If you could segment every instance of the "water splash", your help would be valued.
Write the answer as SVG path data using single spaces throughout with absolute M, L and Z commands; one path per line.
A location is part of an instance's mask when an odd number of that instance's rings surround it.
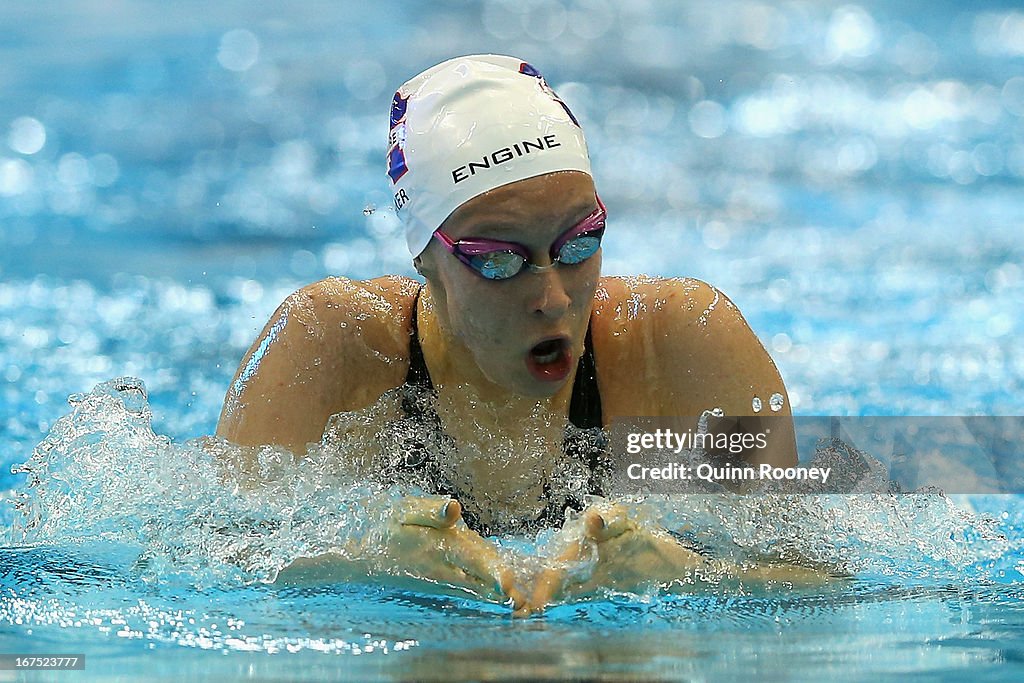
M 98 385 L 88 394 L 71 396 L 72 412 L 57 422 L 27 462 L 12 469 L 27 476 L 25 489 L 14 499 L 18 512 L 11 533 L 14 544 L 76 545 L 92 541 L 113 541 L 139 548 L 138 567 L 154 581 L 181 573 L 194 583 L 272 581 L 280 569 L 297 557 L 318 555 L 373 538 L 366 528 L 384 519 L 389 498 L 387 492 L 355 479 L 316 454 L 301 461 L 281 448 L 242 449 L 217 438 L 202 438 L 179 445 L 153 432 L 144 384 L 135 378 L 118 378 Z
M 422 443 L 430 438 L 430 425 L 395 421 L 401 396 L 392 391 L 367 410 L 335 416 L 322 441 L 300 457 L 274 446 L 246 450 L 210 436 L 180 444 L 154 432 L 144 383 L 134 378 L 117 378 L 69 399 L 73 411 L 58 421 L 27 462 L 13 469 L 27 478 L 15 501 L 18 512 L 11 533 L 13 544 L 73 547 L 94 541 L 136 549 L 135 567 L 148 582 L 184 581 L 196 586 L 249 584 L 274 581 L 280 570 L 298 558 L 337 553 L 374 560 L 382 559 L 390 515 L 400 496 L 425 491 L 429 481 L 388 481 L 366 475 L 373 468 L 394 474 L 417 453 L 407 448 L 410 436 Z M 608 499 L 628 506 L 644 524 L 668 529 L 716 557 L 740 563 L 767 559 L 826 566 L 848 574 L 890 577 L 905 581 L 1017 580 L 1021 540 L 1007 538 L 1002 519 L 961 509 L 937 490 L 908 494 L 894 490 L 884 467 L 870 456 L 837 441 L 822 444 L 812 465 L 833 467 L 831 492 L 764 489 L 742 496 L 711 485 L 668 499 L 651 496 L 616 496 Z M 518 545 L 500 538 L 506 556 L 527 571 L 555 551 L 557 533 L 552 528 Z M 579 494 L 582 473 L 556 466 L 547 474 L 556 487 Z M 495 455 L 514 455 L 513 443 Z M 379 430 L 382 420 L 397 431 Z M 579 522 L 570 514 L 566 530 Z

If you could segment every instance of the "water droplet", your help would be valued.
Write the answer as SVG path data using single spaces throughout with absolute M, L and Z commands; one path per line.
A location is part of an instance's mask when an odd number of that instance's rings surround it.
M 760 412 L 762 408 L 762 402 L 760 398 L 755 395 L 752 400 L 752 408 L 754 412 Z
M 769 400 L 769 405 L 772 411 L 776 412 L 782 409 L 784 405 L 785 401 L 783 395 L 780 393 L 773 393 Z
M 372 204 L 368 204 L 363 210 L 363 215 L 368 216 L 372 215 L 376 210 L 376 206 Z
M 26 155 L 31 155 L 40 151 L 46 143 L 46 130 L 42 123 L 33 117 L 20 117 L 11 123 L 8 138 L 8 146 L 16 152 Z
M 217 56 L 219 63 L 226 69 L 238 72 L 243 72 L 249 69 L 258 61 L 260 46 L 258 38 L 250 31 L 243 29 L 237 29 L 226 32 L 221 38 L 220 45 Z

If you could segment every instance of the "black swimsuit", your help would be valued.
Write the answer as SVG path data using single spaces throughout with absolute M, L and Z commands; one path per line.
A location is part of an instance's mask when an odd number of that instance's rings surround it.
M 416 293 L 411 316 L 410 362 L 402 405 L 406 418 L 420 424 L 426 422 L 433 427 L 438 435 L 433 448 L 421 442 L 405 444 L 406 457 L 403 470 L 425 475 L 417 478 L 429 492 L 455 497 L 463 506 L 463 517 L 469 527 L 485 535 L 504 533 L 530 533 L 546 527 L 561 526 L 567 508 L 582 511 L 587 494 L 604 495 L 602 483 L 608 472 L 607 439 L 602 429 L 603 421 L 590 328 L 586 332 L 584 353 L 580 359 L 573 386 L 569 412 L 569 421 L 563 446 L 569 468 L 575 470 L 578 479 L 585 478 L 583 485 L 560 487 L 556 493 L 550 482 L 545 482 L 543 492 L 547 505 L 538 517 L 531 520 L 516 520 L 512 523 L 487 525 L 482 523 L 472 503 L 472 497 L 461 491 L 442 471 L 437 462 L 436 446 L 451 448 L 455 445 L 448 436 L 441 433 L 440 421 L 430 402 L 435 393 L 418 338 L 417 310 L 420 292 Z

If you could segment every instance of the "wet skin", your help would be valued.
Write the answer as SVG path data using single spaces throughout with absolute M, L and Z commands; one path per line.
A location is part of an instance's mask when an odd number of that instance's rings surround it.
M 428 297 L 424 312 L 424 349 L 434 382 L 441 385 L 470 384 L 483 399 L 528 404 L 563 393 L 569 381 L 541 381 L 528 372 L 527 359 L 530 349 L 546 338 L 567 337 L 574 362 L 579 359 L 600 275 L 600 253 L 577 265 L 559 265 L 543 272 L 524 271 L 509 280 L 493 281 L 482 278 L 450 255 L 435 239 L 416 263 L 428 282 Z M 551 266 L 549 248 L 562 232 L 592 213 L 598 207 L 591 178 L 580 173 L 562 173 L 494 189 L 483 202 L 470 201 L 455 211 L 442 228 L 453 239 L 476 237 L 519 242 L 530 249 L 535 266 Z
M 524 273 L 498 283 L 481 278 L 434 242 L 415 263 L 428 282 L 420 298 L 418 317 L 423 353 L 438 395 L 444 429 L 460 444 L 485 448 L 488 437 L 508 437 L 542 405 L 554 415 L 567 416 L 575 369 L 590 322 L 605 424 L 623 416 L 695 416 L 717 406 L 731 419 L 728 429 L 755 433 L 763 419 L 752 411 L 752 398 L 787 392 L 771 359 L 732 302 L 708 284 L 688 278 L 600 278 L 600 254 L 580 264 Z M 302 455 L 308 443 L 319 441 L 329 417 L 337 412 L 361 410 L 404 381 L 407 372 L 411 307 L 419 284 L 404 277 L 384 277 L 361 282 L 332 277 L 299 290 L 282 304 L 242 362 L 227 395 L 217 434 L 241 446 L 276 444 Z M 596 208 L 593 181 L 581 172 L 562 172 L 525 180 L 496 189 L 465 203 L 442 226 L 453 239 L 473 236 L 516 241 L 529 247 L 536 265 L 549 266 L 548 249 L 557 237 Z M 508 567 L 501 567 L 485 548 L 492 546 L 451 515 L 437 513 L 440 503 L 430 497 L 415 504 L 429 510 L 412 518 L 398 510 L 393 521 L 394 566 L 415 566 L 424 578 L 443 577 L 451 584 L 453 565 L 474 579 L 459 584 L 479 594 L 481 566 L 495 567 L 483 581 L 515 599 L 517 614 L 530 613 L 568 590 L 564 573 L 535 577 L 535 585 L 509 586 Z M 634 546 L 638 540 L 655 554 L 604 553 L 594 574 L 619 587 L 656 572 L 653 556 L 674 558 L 681 572 L 700 558 L 680 552 L 669 536 L 638 532 L 627 525 Z M 540 380 L 528 367 L 529 350 L 539 341 L 556 336 L 565 338 L 572 355 L 572 371 L 561 381 Z M 776 429 L 767 447 L 750 455 L 749 462 L 791 466 L 796 462 L 792 430 Z M 490 486 L 496 500 L 512 500 L 514 492 L 482 471 L 476 486 Z M 561 429 L 550 429 L 551 449 L 560 449 Z M 523 475 L 538 469 L 538 462 L 522 462 Z M 587 512 L 603 522 L 608 509 Z M 472 415 L 474 420 L 446 420 L 444 416 Z M 776 416 L 789 416 L 788 398 Z M 692 429 L 692 419 L 679 423 L 679 430 Z M 429 539 L 410 544 L 408 534 Z

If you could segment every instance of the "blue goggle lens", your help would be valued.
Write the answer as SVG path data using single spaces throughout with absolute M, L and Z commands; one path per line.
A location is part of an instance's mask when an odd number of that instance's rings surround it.
M 495 280 L 507 279 L 519 273 L 523 268 L 526 262 L 522 255 L 507 251 L 498 251 L 471 256 L 470 261 L 473 268 L 485 278 Z
M 561 246 L 558 255 L 557 260 L 562 263 L 573 265 L 581 263 L 594 255 L 600 247 L 601 241 L 601 237 L 597 235 L 588 235 L 584 234 L 571 239 Z

